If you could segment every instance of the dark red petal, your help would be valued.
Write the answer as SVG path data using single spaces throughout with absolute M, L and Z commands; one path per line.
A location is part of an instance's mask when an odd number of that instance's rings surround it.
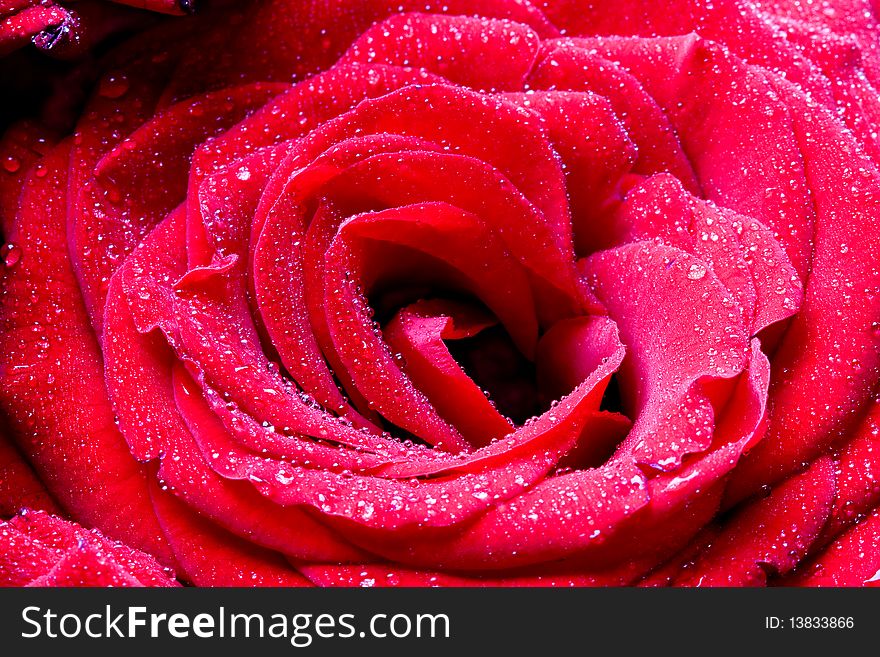
M 875 399 L 870 405 L 866 415 L 859 425 L 848 437 L 848 442 L 839 452 L 836 483 L 837 495 L 835 499 L 832 515 L 823 532 L 824 537 L 832 537 L 863 516 L 880 503 L 880 432 L 880 403 Z
M 447 16 L 412 13 L 392 16 L 366 30 L 343 56 L 340 62 L 355 61 L 374 64 L 378 63 L 423 68 L 437 74 L 454 83 L 485 91 L 521 90 L 536 57 L 539 41 L 537 34 L 525 25 L 504 20 L 494 20 L 481 17 Z
M 576 253 L 585 255 L 616 244 L 613 228 L 604 218 L 618 201 L 618 188 L 636 163 L 638 150 L 606 98 L 587 92 L 550 91 L 544 92 L 530 92 L 521 94 L 505 94 L 505 98 L 512 100 L 538 115 L 551 143 L 561 159 L 564 168 L 571 209 Z
M 0 533 L 4 540 L 0 541 L 0 583 L 8 585 L 52 586 L 177 586 L 167 572 L 151 557 L 125 545 L 108 540 L 96 531 L 88 531 L 78 525 L 43 512 L 26 512 L 15 517 L 8 523 L 0 523 Z
M 638 151 L 633 171 L 644 176 L 667 170 L 681 181 L 689 191 L 697 193 L 700 187 L 693 169 L 668 117 L 635 75 L 590 48 L 583 47 L 574 40 L 545 41 L 539 59 L 528 81 L 530 89 L 562 91 L 589 91 L 606 98 Z
M 716 526 L 709 524 L 702 530 L 683 548 L 671 558 L 653 570 L 637 583 L 639 587 L 666 587 L 672 585 L 673 581 L 686 569 L 691 567 L 697 556 L 712 543 L 719 531 Z
M 247 81 L 275 80 L 280 81 L 299 80 L 331 66 L 356 38 L 374 23 L 394 14 L 405 12 L 428 12 L 505 19 L 529 26 L 542 36 L 554 36 L 558 31 L 534 4 L 515 0 L 447 0 L 441 6 L 428 0 L 345 0 L 328 5 L 322 0 L 271 0 L 245 12 L 234 10 L 230 16 L 220 16 L 221 28 L 210 31 L 206 40 L 191 47 L 186 53 L 185 64 L 177 72 L 172 88 L 173 93 L 178 97 L 200 92 L 206 88 L 216 88 Z
M 795 586 L 826 586 L 843 587 L 876 586 L 880 576 L 880 509 L 875 509 L 869 514 L 823 550 L 819 555 L 805 564 L 791 577 L 783 580 L 784 584 Z
M 18 210 L 21 192 L 31 168 L 54 146 L 55 140 L 51 132 L 45 127 L 35 122 L 25 120 L 8 127 L 0 138 L 0 234 L 7 236 L 11 233 Z
M 581 471 L 546 479 L 527 491 L 493 508 L 451 538 L 437 537 L 425 542 L 410 542 L 406 545 L 371 545 L 371 549 L 403 563 L 428 564 L 456 570 L 499 570 L 557 559 L 586 551 L 603 542 L 606 534 L 613 533 L 618 525 L 645 505 L 649 499 L 644 475 L 634 465 L 615 464 L 601 468 Z
M 252 85 L 201 96 L 168 108 L 137 129 L 98 161 L 92 175 L 75 188 L 70 218 L 72 259 L 92 321 L 100 333 L 108 283 L 121 258 L 128 254 L 156 224 L 185 199 L 187 174 L 191 154 L 198 144 L 241 119 L 249 111 L 286 88 L 280 85 Z
M 770 391 L 770 429 L 766 439 L 750 454 L 731 482 L 730 499 L 735 501 L 797 469 L 801 463 L 817 456 L 850 429 L 870 402 L 880 366 L 880 334 L 876 323 L 880 313 L 880 235 L 875 228 L 875 218 L 880 210 L 880 171 L 859 151 L 858 146 L 831 114 L 810 105 L 796 90 L 785 86 L 781 91 L 791 108 L 818 219 L 812 252 L 812 266 L 801 311 L 795 316 L 774 359 L 775 374 Z M 819 385 L 823 394 L 816 394 Z
M 743 370 L 749 342 L 735 300 L 703 262 L 682 251 L 654 242 L 638 242 L 597 254 L 582 262 L 582 268 L 592 288 L 618 326 L 621 340 L 629 349 L 619 376 L 624 406 L 634 421 L 633 430 L 619 449 L 656 468 L 667 470 L 676 467 L 685 454 L 705 449 L 711 440 L 712 424 L 700 427 L 712 413 L 710 401 L 722 379 L 730 379 Z
M 766 4 L 756 5 L 735 0 L 721 0 L 708 4 L 700 0 L 682 0 L 673 12 L 663 5 L 644 6 L 639 0 L 625 0 L 612 6 L 599 0 L 554 0 L 546 10 L 554 23 L 574 35 L 602 35 L 675 36 L 694 33 L 722 44 L 752 63 L 782 72 L 787 78 L 804 86 L 819 98 L 829 98 L 831 84 L 818 72 L 795 46 L 788 41 L 786 32 L 768 23 L 765 12 Z M 786 7 L 796 4 L 786 2 Z
M 0 426 L 0 518 L 7 518 L 16 514 L 23 509 L 43 510 L 56 514 L 60 513 L 58 506 L 16 446 Z
M 24 586 L 52 568 L 58 556 L 51 549 L 32 539 L 25 533 L 17 529 L 5 521 L 0 520 L 0 586 L 8 587 L 17 586 Z
M 797 114 L 761 71 L 736 59 L 720 46 L 693 35 L 664 39 L 632 39 L 612 38 L 586 41 L 605 56 L 625 66 L 640 82 L 667 114 L 696 173 L 706 198 L 759 221 L 773 230 L 789 259 L 803 280 L 810 267 L 812 233 L 815 217 L 794 122 Z M 741 129 L 743 125 L 750 125 L 748 132 Z
M 100 350 L 93 335 L 69 261 L 64 223 L 56 220 L 64 214 L 66 195 L 57 191 L 66 189 L 69 146 L 64 144 L 49 154 L 27 182 L 12 239 L 28 246 L 17 266 L 6 270 L 2 312 L 5 322 L 0 333 L 0 351 L 11 355 L 2 363 L 0 397 L 18 445 L 56 500 L 77 519 L 131 545 L 155 555 L 166 563 L 174 563 L 148 502 L 145 470 L 133 459 L 114 422 L 114 415 L 104 386 Z
M 221 529 L 189 510 L 172 496 L 154 487 L 152 491 L 153 502 L 158 518 L 187 579 L 196 586 L 208 587 L 225 586 L 249 587 L 270 586 L 310 586 L 309 581 L 298 573 L 277 554 L 258 547 Z
M 514 428 L 511 422 L 501 415 L 485 394 L 463 370 L 450 353 L 444 341 L 473 336 L 494 323 L 491 318 L 469 307 L 450 302 L 418 302 L 400 311 L 383 329 L 383 335 L 392 352 L 401 356 L 403 372 L 429 400 L 438 413 L 453 425 L 470 444 L 478 447 L 512 432 Z
M 30 582 L 26 586 L 33 587 L 138 587 L 144 586 L 138 581 L 117 564 L 103 558 L 102 554 L 89 544 L 84 545 L 73 548 L 60 559 L 56 563 L 49 572 Z
M 769 496 L 742 509 L 724 525 L 709 547 L 700 552 L 693 566 L 676 579 L 676 585 L 717 586 L 765 585 L 768 574 L 786 573 L 798 564 L 820 532 L 830 513 L 835 493 L 835 464 L 829 457 L 815 461 L 805 473 L 795 476 L 774 489 Z
M 379 563 L 344 566 L 330 564 L 302 565 L 301 572 L 317 586 L 378 588 L 389 587 L 544 587 L 620 586 L 631 582 L 640 565 L 628 564 L 621 568 L 608 571 L 594 572 L 580 572 L 574 569 L 570 572 L 548 569 L 544 572 L 508 575 L 495 574 L 467 576 L 428 570 L 416 570 L 398 566 Z
M 629 232 L 629 239 L 660 238 L 665 242 L 694 254 L 710 266 L 724 285 L 730 290 L 744 314 L 743 321 L 753 335 L 775 322 L 791 316 L 799 307 L 803 296 L 799 280 L 785 254 L 767 228 L 752 218 L 740 215 L 692 197 L 671 177 L 660 173 L 629 192 L 616 220 L 622 224 L 617 230 Z

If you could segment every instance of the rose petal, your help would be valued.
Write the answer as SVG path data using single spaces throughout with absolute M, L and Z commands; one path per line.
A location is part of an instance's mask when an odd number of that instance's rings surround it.
M 28 246 L 19 263 L 6 271 L 2 301 L 4 325 L 0 334 L 0 350 L 14 356 L 2 364 L 0 394 L 18 445 L 57 502 L 79 520 L 133 546 L 150 552 L 166 563 L 174 563 L 148 504 L 145 470 L 134 460 L 114 423 L 114 415 L 104 387 L 100 351 L 91 329 L 68 258 L 65 225 L 56 218 L 62 216 L 67 197 L 56 192 L 65 189 L 69 144 L 62 144 L 45 157 L 42 173 L 35 170 L 27 182 L 12 239 Z M 136 526 L 128 522 L 131 516 L 141 519 Z

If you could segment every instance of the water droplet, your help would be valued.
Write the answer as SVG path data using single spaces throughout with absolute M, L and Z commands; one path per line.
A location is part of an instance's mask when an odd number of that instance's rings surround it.
M 292 483 L 294 479 L 294 476 L 283 471 L 278 471 L 275 476 L 276 480 L 283 485 L 288 485 Z
M 99 82 L 98 94 L 103 97 L 111 99 L 116 99 L 125 95 L 129 89 L 130 84 L 127 78 L 123 75 L 110 73 Z
M 15 173 L 20 170 L 21 166 L 21 162 L 13 156 L 7 156 L 3 161 L 3 169 L 9 173 Z
M 18 264 L 21 258 L 22 252 L 19 246 L 10 243 L 3 246 L 1 250 L 3 263 L 7 268 L 11 268 Z
M 693 280 L 697 280 L 701 279 L 706 275 L 707 271 L 704 265 L 697 263 L 693 263 L 690 267 L 687 274 L 688 279 Z

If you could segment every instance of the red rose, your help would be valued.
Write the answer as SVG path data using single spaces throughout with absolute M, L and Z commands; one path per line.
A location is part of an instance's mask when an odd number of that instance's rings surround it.
M 4 505 L 47 507 L 151 555 L 190 584 L 323 584 L 740 585 L 774 583 L 862 585 L 880 571 L 880 450 L 876 446 L 880 237 L 872 224 L 880 209 L 877 21 L 866 1 L 801 4 L 682 0 L 673 7 L 640 2 L 486 0 L 445 4 L 276 0 L 161 23 L 111 52 L 73 134 L 49 145 L 33 121 L 6 131 L 0 204 L 6 239 L 0 334 L 0 400 L 15 446 L 8 462 L 30 496 Z M 32 579 L 8 566 L 12 584 Z

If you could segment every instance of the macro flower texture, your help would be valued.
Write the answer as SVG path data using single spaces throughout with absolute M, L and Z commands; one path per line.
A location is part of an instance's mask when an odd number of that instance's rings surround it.
M 63 131 L 35 110 L 8 124 L 0 142 L 0 515 L 0 581 L 8 585 L 383 586 L 869 586 L 880 580 L 880 168 L 880 6 L 873 0 L 443 0 L 264 0 L 201 4 L 192 15 L 157 18 L 90 55 L 95 81 Z M 82 3 L 0 2 L 0 52 L 38 47 L 61 33 L 28 11 L 76 11 Z

